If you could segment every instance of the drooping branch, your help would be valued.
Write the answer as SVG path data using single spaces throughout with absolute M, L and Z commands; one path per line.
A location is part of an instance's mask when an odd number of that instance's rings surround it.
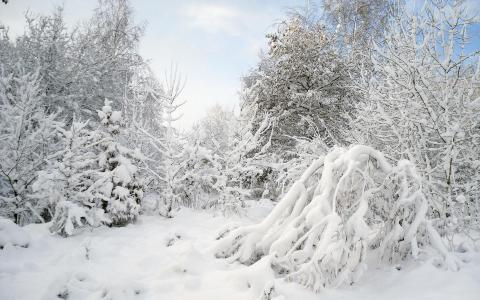
M 397 263 L 410 257 L 418 257 L 419 248 L 429 245 L 433 246 L 451 269 L 458 269 L 458 262 L 449 252 L 431 222 L 426 218 L 429 205 L 422 192 L 422 183 L 412 164 L 405 160 L 398 162 L 396 166 L 392 166 L 379 151 L 369 147 L 357 145 L 347 149 L 337 148 L 323 158 L 317 159 L 294 184 L 269 215 L 260 223 L 225 232 L 220 236 L 215 256 L 248 264 L 254 263 L 263 256 L 270 255 L 274 257 L 273 266 L 278 273 L 290 280 L 298 282 L 316 291 L 325 286 L 336 286 L 357 281 L 366 266 L 366 256 L 370 251 L 378 249 L 383 260 L 390 263 Z M 312 176 L 321 170 L 321 180 L 312 184 Z

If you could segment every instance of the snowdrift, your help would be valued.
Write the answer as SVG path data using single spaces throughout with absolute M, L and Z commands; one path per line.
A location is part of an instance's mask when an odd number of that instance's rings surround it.
M 278 276 L 302 284 L 315 291 L 319 291 L 322 287 L 335 287 L 356 282 L 367 267 L 366 259 L 368 254 L 373 253 L 386 263 L 397 264 L 409 258 L 416 258 L 426 249 L 434 249 L 440 259 L 441 264 L 456 271 L 461 263 L 449 252 L 428 216 L 430 206 L 422 191 L 422 182 L 413 165 L 408 161 L 403 160 L 392 166 L 378 150 L 365 146 L 357 145 L 347 149 L 337 148 L 324 157 L 317 159 L 292 186 L 288 192 L 267 217 L 260 223 L 223 232 L 220 236 L 215 252 L 217 258 L 223 258 L 249 265 L 254 263 L 265 256 L 271 256 L 271 266 Z
M 30 242 L 30 236 L 19 226 L 8 219 L 2 218 L 0 216 L 0 250 L 9 245 L 13 246 L 17 246 L 27 248 Z

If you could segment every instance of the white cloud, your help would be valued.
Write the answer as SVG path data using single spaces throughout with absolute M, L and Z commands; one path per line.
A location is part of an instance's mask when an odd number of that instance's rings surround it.
M 274 22 L 275 18 L 279 17 L 283 12 L 276 7 L 273 9 L 266 7 L 261 8 L 256 6 L 241 5 L 242 2 L 235 2 L 219 3 L 214 3 L 196 2 L 192 1 L 183 6 L 180 14 L 188 26 L 202 30 L 208 33 L 215 33 L 226 34 L 234 36 L 247 37 L 257 36 L 259 31 L 263 31 Z
M 191 26 L 197 27 L 205 31 L 213 33 L 221 32 L 236 35 L 240 34 L 240 29 L 238 25 L 240 16 L 240 11 L 232 7 L 225 5 L 202 3 L 190 3 L 185 7 L 184 15 Z

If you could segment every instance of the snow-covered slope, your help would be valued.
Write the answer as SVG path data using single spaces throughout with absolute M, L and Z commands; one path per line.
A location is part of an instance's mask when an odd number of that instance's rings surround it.
M 229 219 L 209 213 L 182 209 L 171 219 L 142 216 L 138 223 L 122 228 L 99 228 L 68 238 L 52 236 L 45 225 L 30 225 L 24 228 L 32 238 L 28 248 L 7 245 L 0 253 L 0 300 L 66 299 L 72 300 L 83 299 L 197 299 L 259 299 L 265 287 L 272 283 L 273 275 L 268 266 L 268 258 L 249 268 L 239 264 L 231 264 L 212 256 L 216 234 L 225 226 L 234 222 L 246 224 L 257 221 L 266 215 L 271 207 L 267 202 L 249 209 L 246 213 L 247 217 Z M 360 282 L 348 288 L 323 290 L 319 294 L 315 294 L 296 284 L 275 280 L 277 295 L 272 299 L 390 299 L 479 299 L 480 291 L 480 254 L 470 254 L 470 260 L 458 273 L 438 269 L 428 262 L 410 264 L 400 270 L 390 267 L 368 270 Z

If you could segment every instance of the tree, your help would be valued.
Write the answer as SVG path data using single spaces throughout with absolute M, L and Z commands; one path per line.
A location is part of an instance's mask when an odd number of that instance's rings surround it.
M 308 138 L 321 135 L 328 145 L 346 144 L 346 132 L 350 126 L 349 121 L 353 113 L 355 100 L 349 74 L 350 66 L 337 49 L 333 38 L 319 22 L 312 22 L 298 15 L 294 15 L 279 26 L 278 31 L 267 36 L 269 40 L 269 51 L 261 60 L 257 68 L 252 71 L 244 80 L 242 113 L 253 118 L 253 131 L 257 129 L 264 113 L 268 113 L 277 122 L 273 132 L 271 152 L 282 153 L 294 147 L 296 142 L 295 138 Z
M 50 166 L 39 172 L 37 180 L 33 185 L 35 196 L 41 199 L 47 199 L 51 203 L 53 220 L 50 227 L 51 231 L 65 237 L 74 234 L 77 229 L 88 226 L 96 226 L 103 222 L 109 221 L 104 217 L 104 213 L 95 197 L 101 188 L 100 186 L 103 182 L 98 172 L 97 155 L 95 151 L 100 141 L 97 132 L 89 130 L 86 122 L 78 122 L 74 121 L 69 130 L 60 130 L 63 149 L 56 155 L 60 158 L 53 161 Z
M 128 92 L 123 100 L 122 113 L 124 116 L 124 124 L 127 129 L 124 133 L 128 147 L 138 147 L 142 153 L 145 153 L 146 157 L 144 164 L 141 168 L 142 173 L 146 178 L 146 189 L 154 193 L 162 188 L 163 181 L 162 174 L 162 162 L 164 158 L 163 142 L 155 142 L 165 140 L 166 128 L 167 124 L 164 120 L 164 100 L 162 87 L 149 68 L 142 67 L 140 70 L 136 71 L 128 88 Z
M 197 141 L 192 145 L 186 144 L 181 154 L 181 163 L 179 167 L 177 178 L 178 184 L 177 188 L 174 192 L 179 195 L 182 205 L 198 209 L 211 208 L 222 194 L 224 191 L 225 179 L 222 175 L 222 169 L 221 162 L 216 155 L 213 154 L 212 151 L 202 146 Z
M 27 72 L 39 71 L 40 87 L 45 96 L 43 100 L 45 108 L 49 113 L 61 110 L 61 115 L 65 117 L 68 125 L 72 122 L 71 117 L 75 114 L 80 120 L 95 117 L 96 109 L 102 105 L 105 98 L 116 99 L 122 99 L 131 83 L 135 74 L 145 68 L 146 64 L 138 53 L 138 43 L 142 34 L 142 27 L 134 23 L 131 8 L 126 0 L 101 0 L 90 20 L 70 29 L 65 24 L 62 7 L 57 7 L 51 15 L 26 15 L 27 24 L 25 32 L 13 42 L 6 38 L 1 43 L 8 41 L 9 47 L 8 52 L 1 54 L 11 58 L 5 60 L 7 73 L 14 69 L 16 64 L 20 63 Z M 123 106 L 127 103 L 118 103 Z
M 127 0 L 100 0 L 94 14 L 85 27 L 80 29 L 75 37 L 73 46 L 76 68 L 79 72 L 73 82 L 77 86 L 73 89 L 80 92 L 79 111 L 78 115 L 84 118 L 92 117 L 95 113 L 97 107 L 101 106 L 105 98 L 110 99 L 126 99 L 125 94 L 129 93 L 128 89 L 137 71 L 142 70 L 145 64 L 138 52 L 138 44 L 143 32 L 143 27 L 133 22 L 133 11 Z M 128 105 L 119 100 L 118 107 Z
M 182 162 L 182 138 L 172 124 L 182 116 L 177 114 L 179 109 L 185 102 L 180 102 L 180 96 L 185 86 L 185 82 L 178 71 L 177 67 L 172 65 L 170 71 L 165 73 L 165 77 L 163 83 L 163 92 L 164 114 L 163 119 L 165 123 L 165 136 L 161 139 L 156 139 L 156 144 L 158 149 L 162 149 L 163 157 L 161 168 L 161 178 L 163 178 L 162 191 L 162 197 L 163 207 L 160 208 L 160 214 L 167 217 L 171 217 L 172 209 L 180 203 L 181 199 L 177 192 L 179 189 L 179 173 Z
M 416 165 L 419 172 L 423 179 L 422 191 L 431 203 L 432 207 L 431 215 L 438 218 L 437 226 L 444 229 L 451 228 L 463 228 L 479 224 L 478 197 L 480 192 L 478 188 L 480 182 L 478 158 L 480 140 L 480 110 L 477 99 L 480 85 L 479 79 L 478 50 L 467 52 L 469 42 L 468 29 L 475 20 L 467 16 L 461 2 L 442 2 L 426 1 L 425 6 L 419 11 L 411 13 L 406 11 L 398 18 L 392 20 L 391 31 L 386 37 L 384 46 L 376 48 L 373 54 L 374 77 L 364 84 L 365 97 L 368 101 L 361 107 L 358 120 L 355 124 L 365 143 L 375 146 L 393 159 L 407 159 Z
M 0 23 L 0 60 L 2 63 L 2 67 L 4 70 L 4 72 L 9 72 L 9 70 L 13 70 L 13 66 L 16 62 L 16 57 L 15 48 L 13 44 L 11 42 L 8 29 L 4 25 Z
M 180 102 L 180 96 L 186 83 L 176 67 L 172 65 L 170 71 L 165 73 L 164 80 L 157 93 L 150 90 L 150 94 L 154 107 L 145 106 L 142 111 L 150 115 L 153 111 L 162 114 L 153 118 L 148 125 L 138 114 L 132 119 L 134 127 L 132 132 L 139 134 L 144 141 L 152 150 L 147 160 L 153 164 L 145 164 L 145 170 L 151 177 L 155 187 L 161 190 L 161 195 L 156 204 L 153 210 L 168 218 L 172 217 L 172 210 L 181 203 L 181 198 L 178 192 L 181 189 L 179 179 L 180 169 L 185 157 L 183 150 L 185 145 L 184 138 L 174 126 L 174 122 L 178 120 L 182 115 L 177 115 L 179 108 L 186 102 Z M 155 157 L 159 158 L 155 162 Z
M 274 187 L 270 185 L 272 180 L 269 176 L 272 174 L 271 155 L 267 153 L 270 146 L 270 140 L 265 141 L 261 138 L 272 131 L 274 124 L 267 114 L 257 129 L 252 135 L 252 120 L 241 120 L 231 112 L 226 111 L 216 105 L 192 131 L 189 138 L 196 145 L 203 146 L 209 150 L 212 163 L 216 170 L 216 178 L 215 189 L 217 193 L 211 197 L 216 201 L 210 201 L 209 206 L 222 210 L 227 213 L 235 212 L 244 207 L 244 199 L 251 198 L 260 198 L 271 192 L 269 197 L 275 194 Z
M 55 150 L 58 142 L 57 129 L 62 126 L 62 122 L 56 121 L 56 114 L 46 114 L 42 106 L 43 95 L 40 93 L 38 72 L 32 73 L 26 73 L 21 69 L 7 75 L 2 71 L 0 78 L 0 204 L 0 213 L 21 225 L 50 218 L 49 212 L 44 210 L 48 207 L 46 199 L 36 199 L 31 196 L 31 186 L 37 177 L 37 171 L 43 168 L 49 159 L 49 155 Z
M 403 1 L 391 0 L 356 0 L 352 1 L 342 0 L 324 0 L 322 5 L 325 17 L 328 23 L 337 34 L 340 39 L 340 44 L 348 49 L 352 53 L 357 55 L 363 52 L 371 50 L 374 43 L 383 43 L 384 35 L 388 30 L 389 21 L 398 13 L 403 6 Z
M 51 16 L 25 16 L 27 24 L 25 33 L 16 39 L 15 50 L 17 57 L 13 64 L 20 62 L 29 72 L 39 71 L 39 87 L 44 95 L 42 103 L 49 114 L 58 110 L 64 110 L 64 112 L 72 113 L 73 106 L 77 103 L 72 90 L 70 90 L 71 85 L 71 81 L 75 76 L 75 70 L 72 61 L 74 61 L 70 50 L 72 42 L 72 36 L 67 30 L 63 15 L 63 8 L 57 7 Z
M 214 154 L 222 156 L 231 149 L 232 144 L 237 136 L 235 136 L 239 121 L 237 116 L 231 111 L 226 110 L 217 104 L 207 110 L 207 114 L 199 123 L 195 125 L 189 138 L 197 140 L 201 145 L 208 149 L 212 150 Z
M 105 99 L 105 104 L 101 111 L 97 112 L 103 126 L 102 139 L 99 145 L 100 151 L 98 158 L 98 162 L 100 169 L 99 175 L 100 179 L 97 184 L 103 188 L 95 196 L 102 202 L 101 206 L 110 220 L 111 225 L 116 226 L 123 226 L 136 220 L 140 212 L 140 205 L 143 194 L 143 180 L 139 175 L 139 170 L 138 166 L 143 158 L 142 154 L 138 150 L 131 150 L 121 145 L 118 140 L 120 131 L 121 111 L 112 111 L 111 101 Z
M 263 172 L 261 168 L 250 163 L 263 153 L 253 153 L 252 149 L 258 149 L 260 141 L 260 133 L 264 134 L 268 126 L 261 126 L 258 134 L 252 136 L 250 123 L 244 122 L 237 117 L 232 111 L 227 111 L 218 105 L 216 105 L 209 110 L 206 117 L 199 122 L 193 129 L 190 135 L 189 139 L 211 151 L 211 156 L 212 164 L 215 170 L 215 176 L 214 195 L 210 195 L 210 200 L 204 206 L 220 210 L 225 214 L 238 213 L 241 208 L 245 207 L 244 199 L 252 196 L 254 189 L 259 186 L 252 182 L 255 177 Z M 252 154 L 251 159 L 247 159 L 248 154 Z M 263 181 L 260 185 L 262 190 L 261 195 L 263 191 Z M 271 125 L 267 121 L 265 125 Z

